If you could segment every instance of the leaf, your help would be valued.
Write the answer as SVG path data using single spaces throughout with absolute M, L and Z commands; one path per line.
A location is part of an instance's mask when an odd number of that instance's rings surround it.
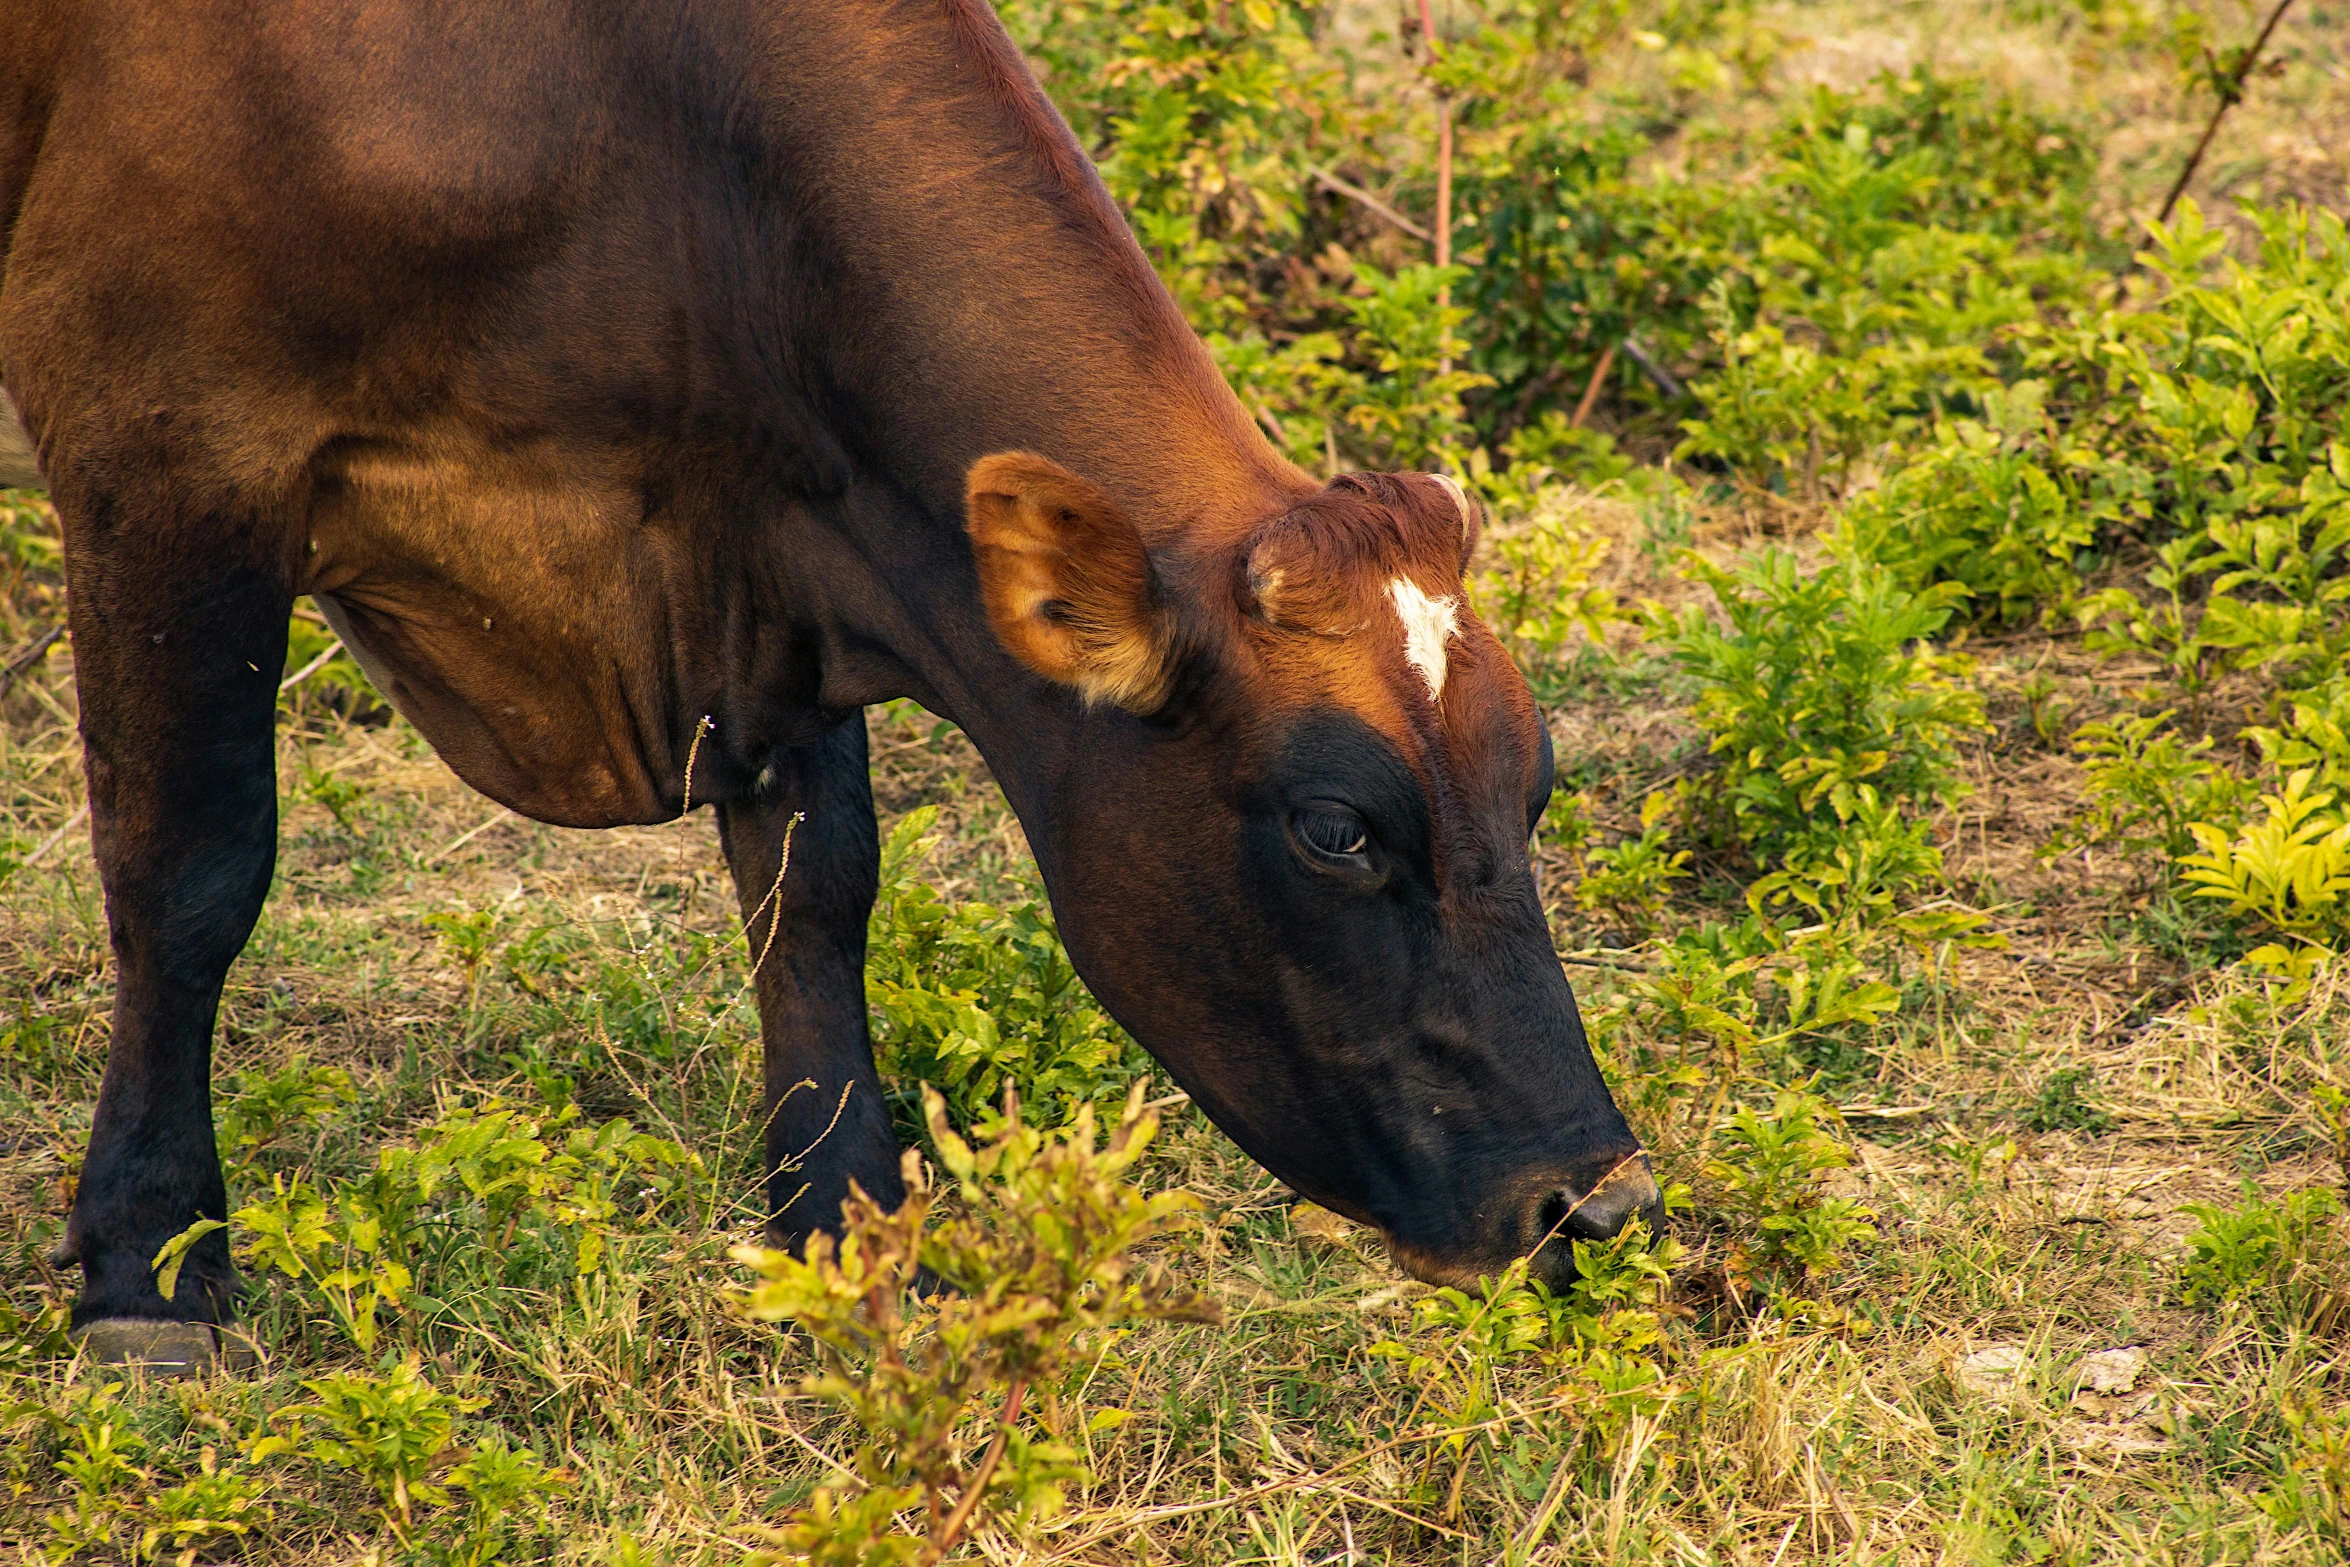
M 224 1220 L 199 1219 L 167 1241 L 156 1255 L 151 1264 L 159 1292 L 167 1302 L 176 1302 L 176 1287 L 188 1250 L 205 1236 L 228 1227 Z

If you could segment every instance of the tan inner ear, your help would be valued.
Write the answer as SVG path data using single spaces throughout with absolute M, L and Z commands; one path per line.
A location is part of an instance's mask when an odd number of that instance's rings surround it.
M 983 599 L 991 625 L 1008 650 L 1037 673 L 1076 688 L 1090 702 L 1109 702 L 1139 712 L 1153 712 L 1164 702 L 1172 674 L 1167 626 L 1149 559 L 1136 530 L 1102 489 L 1034 452 L 1005 452 L 975 462 L 967 480 L 967 527 L 974 546 Z
M 1444 490 L 1452 502 L 1460 523 L 1460 568 L 1465 572 L 1474 554 L 1481 530 L 1483 508 L 1469 494 L 1459 481 L 1444 473 L 1430 473 L 1430 477 Z

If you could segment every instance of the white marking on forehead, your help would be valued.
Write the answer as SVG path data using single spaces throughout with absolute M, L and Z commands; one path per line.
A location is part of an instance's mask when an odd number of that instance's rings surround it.
M 1447 676 L 1447 642 L 1459 632 L 1457 598 L 1434 598 L 1408 579 L 1399 576 L 1391 581 L 1389 591 L 1404 631 L 1406 658 L 1425 679 L 1432 699 L 1440 699 Z

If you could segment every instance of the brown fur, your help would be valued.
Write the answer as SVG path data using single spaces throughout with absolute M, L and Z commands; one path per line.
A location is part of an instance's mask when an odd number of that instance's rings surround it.
M 1341 477 L 1324 491 L 1264 522 L 1245 545 L 1244 589 L 1251 611 L 1268 626 L 1332 636 L 1349 634 L 1370 624 L 1392 578 L 1404 575 L 1439 596 L 1461 594 L 1463 570 L 1474 538 L 1445 490 L 1427 475 L 1356 474 Z

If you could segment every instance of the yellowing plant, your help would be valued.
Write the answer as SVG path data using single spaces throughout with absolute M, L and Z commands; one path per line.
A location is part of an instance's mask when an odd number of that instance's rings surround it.
M 2261 796 L 2267 815 L 2244 826 L 2235 836 L 2208 822 L 2191 823 L 2190 829 L 2203 852 L 2182 857 L 2183 876 L 2197 887 L 2195 896 L 2220 900 L 2238 914 L 2257 920 L 2301 945 L 2298 950 L 2273 942 L 2248 955 L 2256 965 L 2305 979 L 2315 956 L 2330 950 L 2350 920 L 2350 822 L 2327 810 L 2335 798 L 2330 792 L 2311 792 L 2314 770 L 2302 769 L 2289 776 L 2282 793 Z
M 1174 1225 L 1191 1200 L 1182 1193 L 1143 1194 L 1124 1178 L 1158 1129 L 1136 1082 L 1116 1128 L 1099 1147 L 1092 1104 L 1081 1104 L 1067 1129 L 1046 1133 L 1023 1124 L 1011 1099 L 1001 1134 L 976 1148 L 951 1131 L 940 1094 L 922 1091 L 930 1134 L 960 1200 L 949 1210 L 913 1150 L 904 1157 L 907 1199 L 891 1213 L 855 1190 L 843 1209 L 843 1236 L 812 1235 L 802 1255 L 744 1246 L 733 1255 L 759 1272 L 759 1282 L 738 1299 L 739 1310 L 762 1320 L 793 1320 L 831 1352 L 833 1369 L 807 1380 L 805 1392 L 847 1409 L 866 1432 L 848 1475 L 822 1487 L 778 1539 L 790 1561 L 847 1566 L 939 1562 L 987 1508 L 1006 1524 L 1058 1510 L 1062 1485 L 1082 1473 L 1054 1408 L 1055 1390 L 1085 1341 L 1133 1321 L 1214 1320 L 1214 1308 L 1160 1275 L 1133 1268 L 1129 1249 Z M 1034 1389 L 1048 1405 L 1042 1432 L 1024 1405 Z M 1109 1429 L 1124 1412 L 1100 1410 L 1086 1429 Z M 919 1518 L 919 1534 L 904 1533 L 898 1514 Z M 916 1294 L 943 1281 L 952 1293 Z
M 1563 486 L 1545 482 L 1530 495 L 1529 517 L 1523 529 L 1499 534 L 1493 544 L 1499 567 L 1479 574 L 1471 589 L 1478 606 L 1524 669 L 1543 670 L 1563 657 L 1578 632 L 1594 646 L 1605 647 L 1609 624 L 1625 618 L 1614 591 L 1596 581 L 1611 551 L 1612 541 L 1575 525 L 1573 494 Z M 1515 469 L 1487 489 L 1497 489 L 1518 476 Z

